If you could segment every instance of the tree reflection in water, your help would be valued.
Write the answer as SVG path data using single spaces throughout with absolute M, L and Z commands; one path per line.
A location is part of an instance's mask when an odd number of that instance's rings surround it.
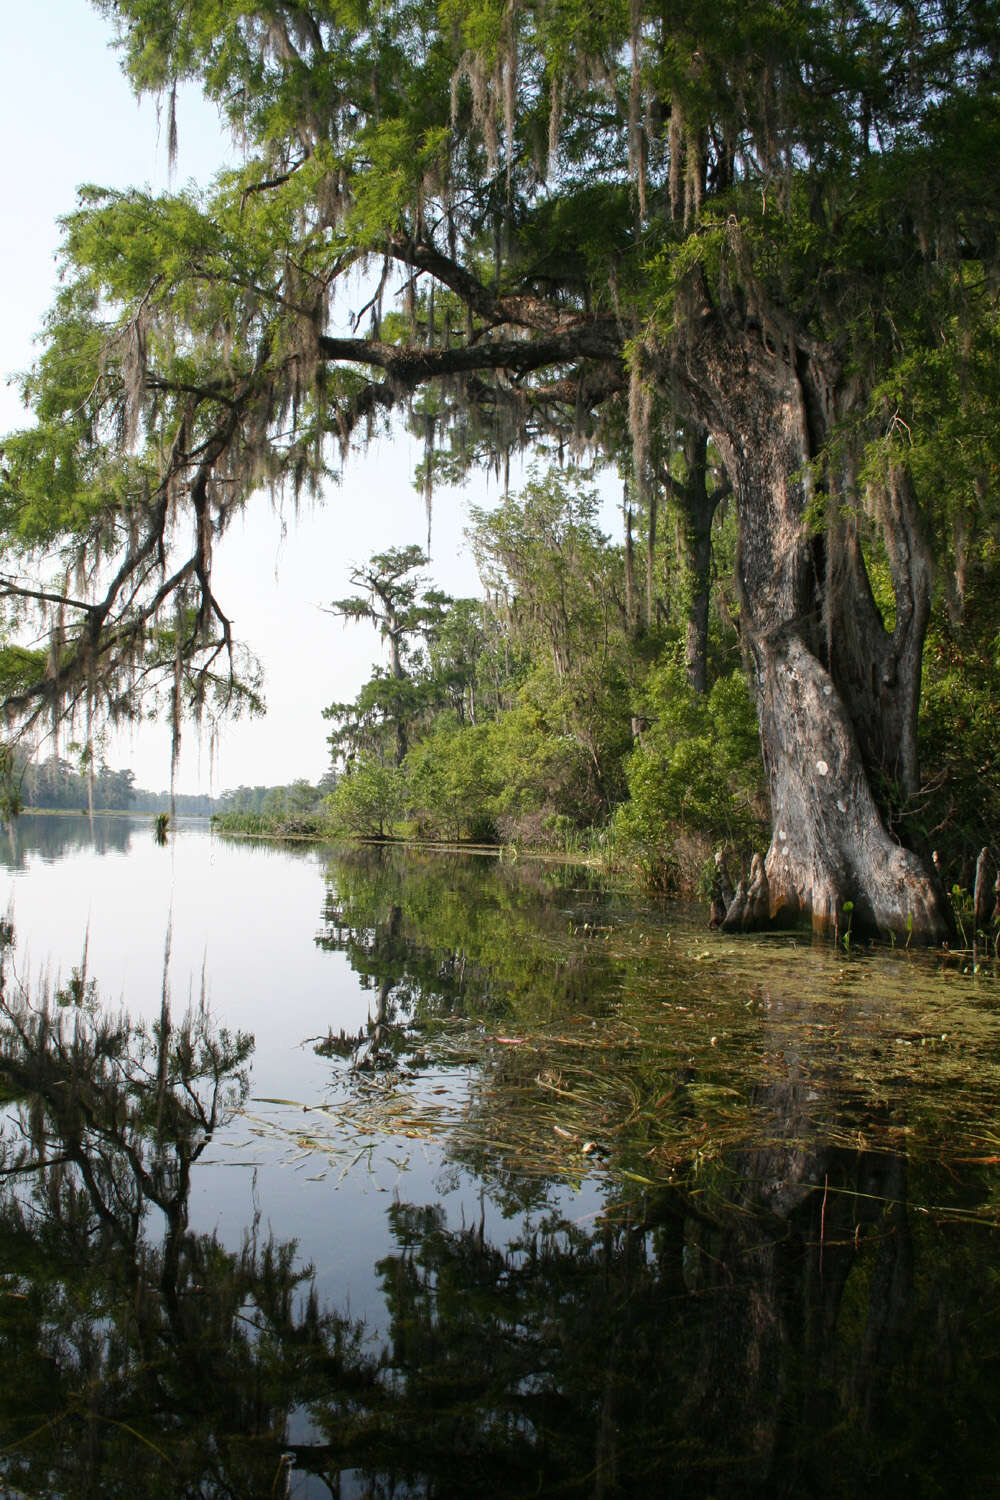
M 330 862 L 322 930 L 315 940 L 320 947 L 345 954 L 362 987 L 375 996 L 367 1025 L 356 1035 L 330 1034 L 317 1049 L 321 1054 L 349 1059 L 355 1069 L 389 1068 L 408 1061 L 422 1062 L 428 1023 L 498 1021 L 515 1013 L 520 1021 L 539 1022 L 574 1005 L 594 1006 L 603 1002 L 613 973 L 599 949 L 583 953 L 566 950 L 567 926 L 599 917 L 604 899 L 597 888 L 589 889 L 581 870 L 560 866 L 510 869 L 489 857 L 414 852 L 384 846 L 339 852 Z
M 998 1462 L 995 1270 L 952 1226 L 910 1225 L 900 1159 L 834 1151 L 818 1155 L 795 1203 L 765 1206 L 745 1179 L 734 1176 L 731 1200 L 716 1195 L 710 1208 L 677 1191 L 641 1206 L 618 1203 L 597 1231 L 552 1222 L 501 1254 L 475 1227 L 449 1231 L 435 1209 L 400 1205 L 391 1212 L 398 1249 L 380 1265 L 393 1318 L 390 1365 L 397 1401 L 392 1413 L 392 1440 L 404 1439 L 410 1459 L 389 1472 L 429 1476 L 429 1494 L 493 1493 L 515 1495 L 920 1495 L 993 1493 Z
M 331 1369 L 348 1383 L 367 1369 L 358 1352 L 359 1329 L 320 1311 L 293 1244 L 262 1236 L 255 1222 L 237 1251 L 187 1227 L 192 1170 L 221 1121 L 245 1099 L 253 1038 L 215 1029 L 203 1008 L 172 1026 L 166 1005 L 154 1027 L 102 1013 L 91 983 L 77 974 L 66 990 L 36 1005 L 6 976 L 0 1006 L 0 1069 L 9 1101 L 3 1136 L 0 1200 L 0 1331 L 4 1465 L 7 1493 L 68 1496 L 201 1495 L 261 1496 L 284 1493 L 285 1433 L 290 1413 L 316 1395 L 317 1372 Z
M 491 1244 L 482 1225 L 453 1229 L 436 1205 L 396 1204 L 390 1215 L 396 1250 L 379 1264 L 392 1327 L 385 1367 L 394 1398 L 382 1420 L 384 1493 L 460 1493 L 709 1496 L 991 1493 L 1000 1460 L 996 1344 L 1000 1323 L 992 1162 L 940 1161 L 940 1129 L 974 1109 L 977 1096 L 961 1069 L 938 1116 L 921 1116 L 915 1159 L 902 1155 L 910 1109 L 923 1111 L 953 1064 L 922 1052 L 924 1078 L 902 1072 L 887 1051 L 878 988 L 850 990 L 840 1010 L 814 1003 L 797 970 L 791 988 L 744 987 L 724 1020 L 747 1028 L 737 1064 L 702 1036 L 695 1058 L 692 1026 L 642 1009 L 621 1000 L 643 986 L 637 970 L 616 971 L 607 948 L 587 942 L 586 962 L 550 941 L 566 895 L 528 917 L 514 886 L 495 880 L 478 900 L 471 866 L 436 861 L 401 878 L 392 854 L 335 863 L 323 942 L 344 952 L 379 998 L 355 1051 L 366 1067 L 413 1068 L 453 1019 L 519 1031 L 525 1047 L 482 1047 L 465 1115 L 446 1149 L 508 1212 L 535 1211 L 511 1245 Z M 539 1214 L 541 1133 L 521 1123 L 546 1111 L 546 1091 L 558 1093 L 564 1124 L 596 1097 L 579 1080 L 604 1065 L 599 1088 L 608 1198 L 597 1228 Z M 606 1028 L 611 1050 L 575 1049 L 565 1017 Z M 701 1139 L 714 1108 L 733 1122 L 726 1147 Z M 622 1190 L 642 1172 L 655 1173 L 644 1195 Z M 857 1035 L 830 1024 L 843 1015 L 859 1021 Z M 978 1041 L 996 1067 L 993 1033 Z M 329 1051 L 351 1056 L 349 1037 Z
M 97 814 L 92 821 L 84 814 L 67 814 L 49 815 L 26 811 L 9 824 L 0 843 L 0 865 L 12 871 L 27 869 L 32 859 L 40 857 L 47 862 L 55 861 L 72 852 L 83 851 L 102 854 L 127 852 L 140 826 L 128 816 Z
M 840 1102 L 851 1095 L 850 1066 L 831 1048 L 821 1111 L 813 1098 L 816 1082 L 780 1029 L 781 996 L 765 1007 L 763 1045 L 783 1043 L 781 1068 L 761 1066 L 743 1101 L 750 1120 L 731 1148 L 674 1159 L 675 1180 L 639 1185 L 627 1174 L 649 1155 L 648 1111 L 694 1113 L 699 1068 L 672 1063 L 672 1089 L 651 1048 L 640 1047 L 631 1080 L 632 1124 L 608 1116 L 606 1190 L 599 1217 L 572 1222 L 554 1212 L 539 1174 L 523 1176 L 482 1130 L 444 1142 L 453 1169 L 486 1186 L 512 1219 L 509 1238 L 479 1222 L 455 1226 L 439 1203 L 392 1202 L 379 1273 L 389 1321 L 382 1341 L 320 1304 L 295 1246 L 249 1227 L 238 1249 L 188 1227 L 191 1174 L 217 1128 L 245 1100 L 253 1040 L 215 1028 L 203 1009 L 174 1026 L 165 1007 L 154 1027 L 104 1015 L 84 975 L 40 1006 L 7 981 L 0 1016 L 0 1070 L 9 1099 L 0 1184 L 0 1329 L 4 1477 L 9 1493 L 52 1496 L 428 1496 L 796 1496 L 991 1494 L 1000 1465 L 995 1229 L 958 1218 L 990 1197 L 985 1167 L 939 1168 L 887 1144 L 849 1146 Z M 498 898 L 497 928 L 488 931 L 482 909 L 448 936 L 439 914 L 422 924 L 388 882 L 340 900 L 325 939 L 349 950 L 380 1000 L 362 1045 L 370 1066 L 417 1062 L 428 1037 L 412 1020 L 483 1011 L 527 1024 L 556 1003 L 577 1009 L 585 987 L 596 1015 L 615 987 L 604 949 L 596 950 L 592 984 L 539 933 L 532 943 L 514 896 Z M 525 1077 L 541 1060 L 515 1047 L 488 1058 L 469 1102 L 472 1115 L 508 1117 L 524 1107 Z

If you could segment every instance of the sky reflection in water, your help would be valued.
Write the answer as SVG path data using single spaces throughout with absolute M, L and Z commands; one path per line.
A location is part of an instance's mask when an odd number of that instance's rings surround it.
M 85 820 L 25 818 L 4 854 L 17 945 L 8 957 L 3 1052 L 10 1093 L 0 1214 L 3 1443 L 11 1492 L 59 1495 L 133 1493 L 138 1462 L 147 1494 L 449 1495 L 736 1495 L 989 1493 L 998 1469 L 996 1206 L 998 1033 L 992 979 L 892 955 L 842 955 L 801 946 L 718 943 L 672 913 L 639 913 L 594 891 L 581 873 L 430 856 L 242 847 L 188 826 L 158 849 L 150 822 L 103 819 L 93 844 Z M 135 1023 L 110 1025 L 105 1008 L 31 1010 L 22 999 L 68 983 L 86 943 L 87 969 L 104 1002 L 124 998 Z M 170 1047 L 162 1047 L 163 955 L 169 930 Z

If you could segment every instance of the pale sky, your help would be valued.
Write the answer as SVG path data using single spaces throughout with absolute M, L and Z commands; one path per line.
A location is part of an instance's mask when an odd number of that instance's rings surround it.
M 242 637 L 265 663 L 268 717 L 227 726 L 213 757 L 191 727 L 183 743 L 177 791 L 190 792 L 321 777 L 328 763 L 323 706 L 353 699 L 380 653 L 376 634 L 366 627 L 346 626 L 321 612 L 323 603 L 346 594 L 349 565 L 392 545 L 423 544 L 426 534 L 423 501 L 411 485 L 415 451 L 406 435 L 352 460 L 341 484 L 331 489 L 318 511 L 279 519 L 264 496 L 255 501 L 216 550 L 215 576 L 218 595 Z M 166 149 L 152 99 L 136 104 L 110 45 L 110 28 L 85 0 L 6 0 L 0 66 L 0 137 L 4 144 L 4 222 L 0 250 L 0 434 L 27 420 L 9 376 L 29 365 L 56 279 L 57 217 L 73 208 L 78 185 L 168 187 Z M 455 595 L 481 593 L 463 535 L 466 502 L 486 503 L 498 493 L 481 479 L 463 494 L 444 490 L 435 496 L 431 574 L 436 585 Z M 179 154 L 174 183 L 207 183 L 232 149 L 212 109 L 193 91 L 182 96 L 178 113 Z M 169 783 L 169 735 L 163 726 L 149 726 L 108 743 L 107 760 L 115 768 L 131 766 L 140 785 L 158 790 Z

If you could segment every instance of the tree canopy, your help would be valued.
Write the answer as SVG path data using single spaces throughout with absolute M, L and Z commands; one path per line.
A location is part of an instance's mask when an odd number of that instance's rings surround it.
M 0 585 L 11 623 L 39 608 L 52 626 L 46 667 L 5 684 L 8 718 L 27 724 L 53 712 L 135 714 L 147 689 L 162 684 L 172 715 L 257 705 L 259 684 L 212 583 L 212 551 L 233 517 L 258 490 L 318 491 L 349 450 L 401 414 L 425 440 L 424 485 L 528 447 L 591 452 L 623 466 L 652 537 L 658 492 L 686 512 L 693 570 L 710 497 L 704 445 L 710 438 L 739 510 L 737 589 L 741 635 L 753 673 L 775 829 L 770 852 L 729 918 L 736 924 L 802 914 L 824 927 L 851 898 L 859 926 L 943 936 L 948 921 L 929 865 L 887 833 L 888 807 L 920 789 L 916 731 L 922 655 L 935 579 L 947 573 L 955 600 L 996 526 L 997 247 L 1000 17 L 990 0 L 682 4 L 419 0 L 344 5 L 193 0 L 102 0 L 135 89 L 164 95 L 172 134 L 177 84 L 197 79 L 246 146 L 246 163 L 207 188 L 158 196 L 87 189 L 65 222 L 64 280 L 25 390 L 38 422 L 5 442 L 0 514 L 8 563 Z

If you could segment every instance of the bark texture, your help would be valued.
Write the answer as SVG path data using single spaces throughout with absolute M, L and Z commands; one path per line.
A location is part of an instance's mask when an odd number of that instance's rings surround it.
M 685 632 L 685 668 L 688 681 L 696 692 L 704 694 L 708 688 L 708 633 L 711 589 L 712 529 L 714 514 L 727 487 L 709 486 L 708 435 L 706 430 L 692 426 L 684 433 L 683 448 L 685 472 L 683 481 L 678 481 L 666 471 L 660 476 L 678 512 L 678 552 L 687 595 L 687 616 Z
M 889 834 L 879 802 L 890 779 L 910 791 L 917 783 L 916 732 L 920 663 L 928 610 L 930 569 L 916 527 L 916 507 L 905 476 L 895 475 L 882 500 L 884 529 L 897 600 L 895 625 L 888 631 L 873 598 L 857 536 L 846 524 L 819 526 L 820 500 L 812 491 L 811 468 L 833 421 L 833 384 L 820 358 L 765 330 L 735 334 L 718 319 L 706 319 L 702 336 L 688 348 L 684 376 L 701 402 L 713 408 L 712 434 L 736 494 L 739 518 L 738 586 L 744 639 L 752 658 L 763 758 L 770 791 L 773 830 L 770 848 L 731 903 L 724 925 L 730 929 L 810 920 L 815 930 L 899 936 L 921 942 L 941 942 L 950 932 L 949 912 L 933 872 Z

